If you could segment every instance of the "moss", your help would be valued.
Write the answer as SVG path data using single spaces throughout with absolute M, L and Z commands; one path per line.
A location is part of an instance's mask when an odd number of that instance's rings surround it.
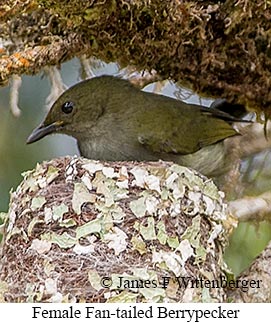
M 264 110 L 268 116 L 271 103 L 270 79 L 271 75 L 271 52 L 270 48 L 271 38 L 271 6 L 269 2 L 260 0 L 250 1 L 241 0 L 237 2 L 227 1 L 215 2 L 217 1 L 162 1 L 154 0 L 150 2 L 139 0 L 130 1 L 126 0 L 89 1 L 65 0 L 61 1 L 51 0 L 36 0 L 32 3 L 40 6 L 46 21 L 53 15 L 52 22 L 45 28 L 41 28 L 41 21 L 34 25 L 30 23 L 34 14 L 33 10 L 29 10 L 28 15 L 20 25 L 19 38 L 22 34 L 27 35 L 29 43 L 37 45 L 44 43 L 45 39 L 54 41 L 56 37 L 66 38 L 73 33 L 82 38 L 84 45 L 84 54 L 97 57 L 107 62 L 116 61 L 123 67 L 134 65 L 138 71 L 144 70 L 155 71 L 163 78 L 178 81 L 180 85 L 185 85 L 203 96 L 222 97 L 236 103 L 244 104 L 250 109 L 258 111 Z M 71 56 L 82 55 L 82 47 L 78 47 L 78 53 L 75 49 Z M 33 35 L 38 32 L 39 37 L 33 43 Z M 16 18 L 19 23 L 22 19 L 18 11 Z M 61 62 L 65 61 L 70 55 L 63 55 Z M 71 45 L 67 41 L 67 51 Z

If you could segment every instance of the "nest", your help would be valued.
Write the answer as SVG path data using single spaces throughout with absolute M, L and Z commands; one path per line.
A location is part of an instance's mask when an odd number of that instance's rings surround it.
M 221 193 L 211 181 L 186 168 L 170 163 L 97 162 L 81 158 L 66 157 L 42 163 L 33 170 L 24 174 L 24 180 L 11 195 L 10 207 L 6 218 L 4 238 L 2 244 L 0 268 L 0 300 L 8 302 L 165 302 L 225 300 L 225 291 L 220 288 L 207 289 L 201 286 L 193 287 L 180 284 L 180 279 L 218 279 L 222 273 L 223 266 L 222 255 L 232 223 L 227 216 Z

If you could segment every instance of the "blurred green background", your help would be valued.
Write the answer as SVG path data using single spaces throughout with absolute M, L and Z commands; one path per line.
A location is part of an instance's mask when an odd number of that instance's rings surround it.
M 20 174 L 35 167 L 36 163 L 59 156 L 71 155 L 78 154 L 75 140 L 69 137 L 61 135 L 49 136 L 34 144 L 30 145 L 25 145 L 26 139 L 31 132 L 42 120 L 46 112 L 44 107 L 46 98 L 50 92 L 50 83 L 47 77 L 43 75 L 35 76 L 24 76 L 20 90 L 19 103 L 22 113 L 19 118 L 15 118 L 10 111 L 9 106 L 9 87 L 0 88 L 0 201 L 0 211 L 4 212 L 8 211 L 9 195 L 11 188 L 15 189 L 22 179 Z M 271 238 L 271 224 L 265 222 L 256 226 L 249 224 L 241 224 L 233 234 L 230 245 L 226 253 L 226 260 L 236 275 L 251 263 L 252 259 L 259 254 Z M 64 83 L 69 87 L 80 80 L 80 65 L 79 60 L 75 59 L 62 65 L 61 72 Z M 119 72 L 117 65 L 112 64 L 105 65 L 94 70 L 95 75 L 108 74 L 115 74 Z M 197 96 L 193 95 L 190 96 L 184 90 L 182 93 L 182 100 L 187 95 L 187 101 L 195 103 L 200 103 L 209 107 L 211 100 L 200 100 Z M 163 93 L 170 96 L 174 96 L 176 89 L 173 85 L 168 84 L 163 90 Z M 270 179 L 271 167 L 267 167 Z M 149 85 L 147 90 L 152 90 L 153 86 Z

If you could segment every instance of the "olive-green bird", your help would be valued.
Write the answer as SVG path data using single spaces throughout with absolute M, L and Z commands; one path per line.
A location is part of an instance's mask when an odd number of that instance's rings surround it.
M 67 134 L 77 139 L 79 149 L 82 155 L 90 159 L 109 161 L 133 160 L 138 161 L 154 161 L 160 159 L 177 163 L 197 170 L 207 176 L 214 176 L 223 172 L 226 164 L 226 150 L 223 141 L 227 138 L 239 134 L 232 128 L 232 122 L 241 120 L 215 108 L 207 108 L 199 105 L 187 104 L 181 101 L 161 95 L 141 91 L 126 80 L 111 76 L 100 76 L 76 84 L 63 93 L 52 106 L 43 123 L 32 132 L 26 143 L 32 143 L 51 133 Z

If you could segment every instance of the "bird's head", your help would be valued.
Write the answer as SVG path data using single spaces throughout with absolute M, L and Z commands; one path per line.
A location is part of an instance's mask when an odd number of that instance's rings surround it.
M 80 133 L 84 133 L 94 125 L 97 121 L 106 111 L 108 100 L 112 93 L 115 83 L 123 82 L 123 80 L 115 78 L 111 76 L 103 76 L 90 79 L 76 84 L 63 93 L 56 101 L 53 105 L 42 123 L 35 129 L 33 131 L 27 140 L 28 144 L 35 142 L 48 135 L 54 133 L 61 133 L 70 135 L 76 137 L 74 138 L 80 137 Z

